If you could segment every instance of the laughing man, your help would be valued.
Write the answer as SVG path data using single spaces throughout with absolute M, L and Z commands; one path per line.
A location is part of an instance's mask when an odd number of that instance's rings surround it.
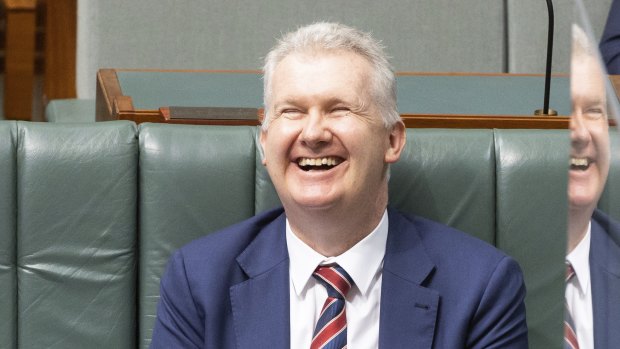
M 265 117 L 259 138 L 264 154 L 263 161 L 284 207 L 263 214 L 191 243 L 175 253 L 161 282 L 161 295 L 151 347 L 155 348 L 527 348 L 523 279 L 517 262 L 491 246 L 454 229 L 421 218 L 404 215 L 388 207 L 389 165 L 398 161 L 406 141 L 405 127 L 396 108 L 395 77 L 381 45 L 368 34 L 340 24 L 316 23 L 285 35 L 267 55 L 264 68 Z

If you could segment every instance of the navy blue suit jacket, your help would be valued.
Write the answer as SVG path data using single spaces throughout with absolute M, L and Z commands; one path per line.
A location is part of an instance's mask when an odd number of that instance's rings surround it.
M 595 348 L 612 348 L 620 346 L 620 224 L 612 220 L 602 212 L 597 210 L 593 214 L 591 227 L 590 266 L 593 309 L 594 343 Z
M 425 219 L 407 217 L 389 208 L 389 229 L 383 271 L 380 316 L 379 348 L 447 348 L 528 348 L 524 301 L 525 290 L 520 269 L 515 261 L 491 246 L 464 233 Z M 161 281 L 161 294 L 151 348 L 288 348 L 290 344 L 289 301 L 289 262 L 285 236 L 285 214 L 278 208 L 188 244 L 174 254 Z
M 608 70 L 609 74 L 620 74 L 620 0 L 613 0 L 610 9 L 604 31 L 601 38 L 600 48 L 603 60 Z

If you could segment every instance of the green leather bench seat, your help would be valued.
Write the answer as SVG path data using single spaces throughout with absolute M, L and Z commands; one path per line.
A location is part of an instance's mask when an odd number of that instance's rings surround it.
M 0 348 L 16 348 L 17 315 L 16 310 L 17 288 L 16 257 L 16 223 L 17 213 L 16 206 L 17 202 L 16 187 L 16 134 L 17 128 L 15 122 L 0 122 L 0 251 Z
M 0 205 L 0 291 L 0 348 L 148 348 L 159 292 L 159 279 L 171 252 L 189 241 L 280 204 L 260 159 L 256 127 L 164 125 L 122 122 L 51 124 L 2 121 L 0 125 L 0 194 L 5 198 Z M 395 207 L 452 225 L 495 245 L 513 255 L 523 267 L 528 293 L 526 302 L 532 348 L 560 348 L 563 295 L 563 255 L 565 247 L 568 132 L 559 130 L 464 130 L 408 129 L 408 144 L 401 161 L 391 167 L 390 202 Z
M 395 207 L 452 225 L 493 244 L 503 243 L 508 248 L 537 243 L 535 239 L 521 240 L 545 233 L 545 227 L 556 225 L 559 231 L 547 235 L 555 242 L 540 253 L 544 263 L 529 263 L 530 268 L 537 273 L 536 280 L 527 280 L 528 286 L 533 285 L 543 294 L 527 296 L 533 301 L 555 299 L 555 304 L 562 305 L 563 281 L 557 277 L 561 272 L 563 263 L 565 216 L 525 217 L 528 212 L 542 206 L 564 213 L 568 135 L 566 131 L 534 131 L 534 139 L 523 130 L 512 132 L 513 138 L 506 137 L 503 132 L 491 130 L 466 130 L 408 129 L 408 144 L 401 160 L 391 168 L 390 202 Z M 177 248 L 207 231 L 215 230 L 212 219 L 234 222 L 279 205 L 279 199 L 260 160 L 259 148 L 254 145 L 259 130 L 250 127 L 204 127 L 151 124 L 145 124 L 140 127 L 141 209 L 141 278 L 142 292 L 140 318 L 142 348 L 148 347 L 155 315 L 159 276 L 163 272 L 168 255 Z M 499 219 L 496 213 L 505 208 L 497 202 L 500 176 L 502 181 L 502 190 L 513 185 L 520 189 L 524 180 L 531 180 L 529 198 L 538 203 L 525 205 L 513 212 L 505 211 L 506 219 Z M 538 341 L 542 343 L 560 343 L 562 328 L 538 321 Z M 558 307 L 550 310 L 544 307 L 528 311 L 528 317 L 532 323 L 544 313 L 546 319 L 559 324 L 562 314 Z M 527 199 L 525 195 L 510 193 L 506 199 L 513 208 Z M 518 164 L 513 161 L 517 148 L 526 145 L 533 154 L 526 153 Z M 527 229 L 527 236 L 508 224 L 514 215 Z M 248 179 L 255 189 L 237 191 Z M 508 177 L 498 174 L 499 169 L 520 174 Z M 230 196 L 237 196 L 236 204 L 232 203 L 235 215 L 231 215 Z M 505 235 L 515 234 L 514 244 L 507 243 Z M 541 159 L 541 149 L 554 149 Z M 158 184 L 159 189 L 145 187 L 146 183 Z M 254 207 L 246 207 L 244 200 L 254 201 Z M 219 164 L 217 170 L 208 167 L 216 160 Z M 539 172 L 548 179 L 541 181 L 535 176 Z M 199 184 L 208 179 L 218 180 L 212 184 Z M 248 177 L 240 175 L 245 171 L 256 172 Z M 214 155 L 213 146 L 221 151 Z M 219 176 L 214 176 L 212 171 L 219 171 Z M 183 210 L 174 209 L 183 204 Z M 147 247 L 147 243 L 157 243 Z
M 401 160 L 393 166 L 389 190 L 391 204 L 403 211 L 417 214 L 456 227 L 492 244 L 495 244 L 495 186 L 495 152 L 492 130 L 443 130 L 433 129 L 423 130 L 407 129 L 408 142 Z
M 88 124 L 65 127 L 60 124 L 35 123 L 18 125 L 17 170 L 17 268 L 18 292 L 17 341 L 20 348 L 131 348 L 135 344 L 137 241 L 137 144 L 135 124 L 127 122 L 93 126 Z
M 522 268 L 527 274 L 527 316 L 531 348 L 550 348 L 559 347 L 563 325 L 557 319 L 563 318 L 564 302 L 558 302 L 558 296 L 563 300 L 564 269 L 557 266 L 554 262 L 564 261 L 567 224 L 567 207 L 566 194 L 568 165 L 569 137 L 566 131 L 533 132 L 525 133 L 521 130 L 495 130 L 495 142 L 497 154 L 496 184 L 497 188 L 496 207 L 497 226 L 496 237 L 496 246 L 505 251 L 519 261 Z
M 251 128 L 221 127 L 204 128 L 184 125 L 169 127 L 163 124 L 147 124 L 140 128 L 140 241 L 140 338 L 145 348 L 150 340 L 159 293 L 159 280 L 171 253 L 186 243 L 203 235 L 207 232 L 212 232 L 250 217 L 254 214 L 254 143 Z

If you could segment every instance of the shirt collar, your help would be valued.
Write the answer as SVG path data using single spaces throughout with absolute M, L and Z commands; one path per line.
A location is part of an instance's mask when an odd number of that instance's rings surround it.
M 286 238 L 290 262 L 290 277 L 296 294 L 300 296 L 305 292 L 314 271 L 318 265 L 323 264 L 338 263 L 351 277 L 363 296 L 369 291 L 373 278 L 382 268 L 388 232 L 388 216 L 386 209 L 377 227 L 367 236 L 341 255 L 334 257 L 327 257 L 320 254 L 307 245 L 294 234 L 287 218 L 286 225 Z
M 589 223 L 586 233 L 583 238 L 573 250 L 566 256 L 566 260 L 571 264 L 575 272 L 574 278 L 578 285 L 581 293 L 585 294 L 590 287 L 590 274 L 589 259 L 591 236 L 591 223 Z

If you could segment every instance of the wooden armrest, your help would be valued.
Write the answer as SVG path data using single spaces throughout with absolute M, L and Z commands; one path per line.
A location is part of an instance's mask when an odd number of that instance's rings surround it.
M 35 10 L 36 6 L 36 0 L 3 0 L 5 6 L 7 10 Z

